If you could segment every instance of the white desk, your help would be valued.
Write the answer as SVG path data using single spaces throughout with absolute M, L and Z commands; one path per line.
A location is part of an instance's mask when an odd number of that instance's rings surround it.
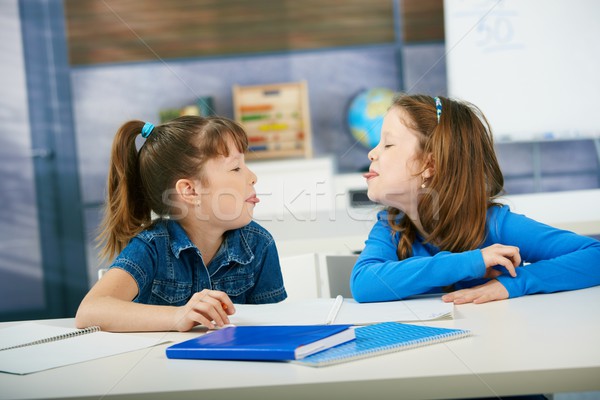
M 438 326 L 466 328 L 475 332 L 473 337 L 460 340 L 318 369 L 285 363 L 170 360 L 165 357 L 164 350 L 167 345 L 23 376 L 0 374 L 0 398 L 22 399 L 61 398 L 116 398 L 173 399 L 177 398 L 246 399 L 395 399 L 464 398 L 472 396 L 494 396 L 531 393 L 550 393 L 600 390 L 600 286 L 578 291 L 532 296 L 481 305 L 457 306 L 455 320 L 427 323 Z M 148 335 L 165 335 L 174 342 L 193 337 L 192 333 L 152 333 Z M 72 319 L 50 321 L 55 324 L 71 325 Z

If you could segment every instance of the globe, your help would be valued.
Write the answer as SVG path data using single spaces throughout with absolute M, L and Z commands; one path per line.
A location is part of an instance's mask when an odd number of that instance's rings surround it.
M 347 112 L 347 119 L 351 134 L 356 140 L 366 147 L 370 149 L 378 145 L 384 115 L 392 103 L 395 92 L 386 88 L 372 88 L 360 92 L 353 98 Z

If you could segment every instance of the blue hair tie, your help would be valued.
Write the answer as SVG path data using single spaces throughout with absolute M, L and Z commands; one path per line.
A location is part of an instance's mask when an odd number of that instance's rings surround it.
M 154 129 L 154 125 L 150 123 L 146 122 L 143 127 L 141 131 L 141 134 L 143 138 L 146 138 L 152 133 Z
M 436 96 L 434 99 L 435 99 L 435 101 L 437 120 L 437 121 L 439 125 L 441 115 L 442 113 L 442 104 L 440 98 Z

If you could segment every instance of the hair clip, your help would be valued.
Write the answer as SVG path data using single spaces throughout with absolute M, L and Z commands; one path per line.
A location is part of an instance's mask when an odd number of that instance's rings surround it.
M 141 131 L 141 136 L 144 138 L 146 138 L 153 132 L 154 126 L 153 124 L 146 122 L 143 127 Z
M 434 99 L 435 99 L 435 101 L 437 120 L 437 121 L 439 125 L 441 115 L 442 113 L 442 104 L 440 98 L 436 96 Z

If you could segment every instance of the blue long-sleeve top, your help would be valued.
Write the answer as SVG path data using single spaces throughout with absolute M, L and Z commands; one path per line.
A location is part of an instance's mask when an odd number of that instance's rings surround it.
M 350 283 L 353 297 L 359 302 L 367 302 L 396 300 L 419 294 L 441 292 L 445 286 L 454 285 L 455 290 L 476 286 L 489 281 L 484 278 L 486 270 L 481 249 L 497 243 L 519 247 L 522 265 L 516 269 L 517 275 L 513 279 L 503 267 L 503 274 L 496 278 L 507 289 L 510 298 L 536 293 L 544 293 L 585 288 L 600 284 L 600 242 L 594 239 L 551 227 L 510 211 L 509 206 L 491 206 L 487 212 L 486 235 L 485 241 L 478 249 L 457 253 L 441 251 L 434 245 L 425 242 L 418 233 L 412 247 L 412 256 L 399 262 L 397 252 L 400 234 L 392 230 L 387 219 L 387 211 L 380 212 L 376 222 L 352 271 Z

